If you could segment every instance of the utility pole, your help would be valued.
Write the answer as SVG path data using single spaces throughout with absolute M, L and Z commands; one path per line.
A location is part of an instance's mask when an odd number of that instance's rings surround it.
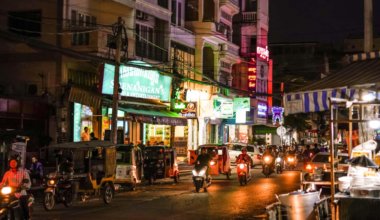
M 372 1 L 374 0 L 364 0 L 364 52 L 371 52 L 373 49 L 373 3 Z
M 119 86 L 120 64 L 120 56 L 122 40 L 122 33 L 124 22 L 121 17 L 118 17 L 118 20 L 114 28 L 115 28 L 114 33 L 116 32 L 116 41 L 115 62 L 115 70 L 114 81 L 113 100 L 112 111 L 111 136 L 111 141 L 115 144 L 117 144 L 117 114 L 118 108 L 119 94 L 120 84 Z

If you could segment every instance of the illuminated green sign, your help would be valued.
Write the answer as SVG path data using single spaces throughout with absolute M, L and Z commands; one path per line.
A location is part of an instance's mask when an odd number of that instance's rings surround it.
M 82 105 L 78 103 L 74 103 L 73 124 L 73 141 L 76 142 L 81 141 L 81 121 Z
M 120 68 L 120 74 L 119 81 L 121 89 L 122 89 L 121 96 L 125 96 L 132 97 L 148 99 L 158 99 L 164 101 L 170 101 L 170 90 L 172 78 L 168 76 L 161 75 L 157 70 L 153 70 L 147 69 L 131 66 L 125 66 L 121 65 Z M 103 80 L 102 93 L 112 95 L 113 92 L 115 65 L 105 64 L 104 67 L 104 73 Z M 149 65 L 141 61 L 134 61 L 129 64 L 144 66 L 148 66 Z
M 174 103 L 174 109 L 179 110 L 185 109 L 186 108 L 186 104 L 182 102 L 178 102 Z
M 242 98 L 234 98 L 233 101 L 234 112 L 236 112 L 240 110 L 246 111 L 250 111 L 250 99 L 249 97 L 246 97 Z

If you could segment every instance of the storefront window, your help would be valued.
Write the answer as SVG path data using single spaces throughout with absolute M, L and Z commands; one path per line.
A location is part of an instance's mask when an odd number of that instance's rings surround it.
M 148 124 L 144 124 L 145 143 L 150 142 L 150 145 L 170 145 L 170 126 L 166 125 L 158 125 Z
M 93 112 L 91 108 L 87 106 L 83 105 L 79 103 L 74 103 L 74 109 L 73 128 L 73 141 L 76 142 L 81 141 L 81 133 L 84 129 L 84 127 L 88 127 L 90 133 L 93 132 L 93 124 L 92 122 Z

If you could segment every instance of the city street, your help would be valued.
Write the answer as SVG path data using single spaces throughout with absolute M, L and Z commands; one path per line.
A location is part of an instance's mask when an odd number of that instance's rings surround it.
M 170 179 L 163 181 L 159 181 L 152 186 L 144 185 L 140 186 L 136 191 L 117 193 L 114 199 L 110 205 L 105 205 L 100 199 L 95 199 L 85 202 L 77 202 L 73 207 L 65 208 L 62 204 L 58 204 L 54 210 L 50 212 L 46 212 L 43 208 L 40 201 L 36 201 L 34 208 L 33 219 L 57 220 L 62 219 L 134 219 L 243 219 L 263 219 L 265 216 L 265 207 L 270 204 L 276 201 L 275 194 L 286 193 L 295 190 L 299 188 L 299 171 L 286 171 L 281 174 L 272 174 L 269 178 L 265 178 L 261 173 L 261 167 L 253 170 L 253 179 L 249 182 L 247 186 L 239 186 L 235 172 L 232 176 L 231 180 L 227 180 L 225 176 L 214 177 L 212 183 L 207 192 L 196 193 L 192 184 L 191 175 L 182 176 L 180 183 L 176 184 Z

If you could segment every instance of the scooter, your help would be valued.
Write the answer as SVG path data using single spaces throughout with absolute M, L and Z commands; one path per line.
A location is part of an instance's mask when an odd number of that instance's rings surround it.
M 296 167 L 297 162 L 296 160 L 296 156 L 294 155 L 288 155 L 286 158 L 286 165 L 287 169 L 292 170 L 294 170 Z
M 72 184 L 69 178 L 66 176 L 55 173 L 53 173 L 48 175 L 47 187 L 44 192 L 44 200 L 43 204 L 45 211 L 49 211 L 53 209 L 56 203 L 63 203 L 65 207 L 69 207 L 72 205 L 73 199 L 73 195 Z
M 237 173 L 240 185 L 242 186 L 243 184 L 246 185 L 247 185 L 247 183 L 251 178 L 249 171 L 249 164 L 245 163 L 238 163 L 237 166 Z
M 24 179 L 22 182 L 22 185 L 18 188 L 7 186 L 2 187 L 0 191 L 1 192 L 0 197 L 0 220 L 9 220 L 24 219 L 22 208 L 20 204 L 20 200 L 16 193 L 18 193 L 25 189 L 24 188 L 24 184 L 30 183 L 28 179 Z M 34 199 L 33 195 L 29 193 L 28 202 L 27 200 L 28 204 L 29 213 L 31 212 L 32 206 Z
M 262 168 L 263 166 L 263 171 L 262 171 L 265 176 L 266 177 L 268 178 L 273 171 L 272 163 L 273 159 L 273 157 L 268 155 L 267 155 L 263 157 L 263 161 Z
M 194 169 L 192 170 L 193 178 L 193 182 L 195 187 L 195 191 L 198 193 L 199 192 L 202 187 L 205 193 L 206 191 L 207 193 L 207 189 L 211 184 L 211 176 L 207 177 L 206 175 L 208 167 L 206 166 L 195 165 Z
M 275 166 L 276 172 L 277 174 L 281 174 L 283 170 L 283 160 L 281 156 L 277 156 L 275 160 Z

